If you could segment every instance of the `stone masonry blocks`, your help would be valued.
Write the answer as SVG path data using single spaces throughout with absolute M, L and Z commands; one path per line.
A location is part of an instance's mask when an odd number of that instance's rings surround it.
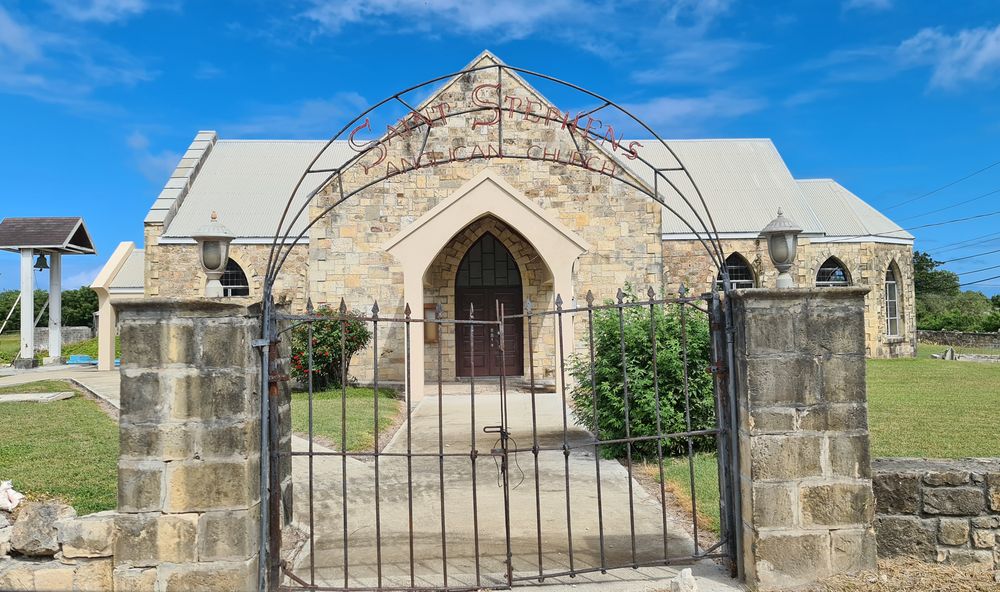
M 258 318 L 246 307 L 230 303 L 153 298 L 119 305 L 123 355 L 120 427 L 119 492 L 113 574 L 108 574 L 118 590 L 252 589 L 256 584 L 260 495 L 260 465 L 259 444 L 260 416 L 259 355 L 249 345 L 259 334 Z
M 870 467 L 865 379 L 864 303 L 865 289 L 845 288 L 837 289 L 739 290 L 731 295 L 736 333 L 734 370 L 740 416 L 741 491 L 743 515 L 744 565 L 751 589 L 767 590 L 807 585 L 832 575 L 874 568 L 877 548 L 873 523 L 876 502 L 873 493 Z
M 985 569 L 1000 569 L 1000 509 L 990 503 L 1000 474 L 1000 459 L 962 459 L 948 460 L 894 458 L 873 460 L 873 474 L 877 516 L 875 522 L 878 539 L 878 554 L 882 557 L 911 556 L 929 562 L 979 566 Z

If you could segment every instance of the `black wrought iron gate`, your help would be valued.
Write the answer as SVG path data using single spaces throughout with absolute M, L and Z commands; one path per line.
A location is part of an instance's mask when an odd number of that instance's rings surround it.
M 281 551 L 273 535 L 268 549 L 283 590 L 423 589 L 458 590 L 502 588 L 554 578 L 595 577 L 615 569 L 678 565 L 707 559 L 730 560 L 738 554 L 732 393 L 726 373 L 726 319 L 718 294 L 656 298 L 651 288 L 644 299 L 618 292 L 614 299 L 599 302 L 588 292 L 585 305 L 568 307 L 557 297 L 554 308 L 536 311 L 528 301 L 520 315 L 507 315 L 499 302 L 493 320 L 478 320 L 483 311 L 469 310 L 463 319 L 445 319 L 440 306 L 434 318 L 415 318 L 407 305 L 401 316 L 382 316 L 377 303 L 362 315 L 341 307 L 280 316 L 282 341 L 293 344 L 288 362 L 301 380 L 291 402 L 293 423 L 304 439 L 289 451 L 272 451 L 272 472 L 291 460 L 296 511 L 289 529 L 301 532 L 299 546 Z M 524 323 L 524 376 L 454 378 L 456 340 L 467 340 L 467 354 L 475 357 L 478 331 L 499 331 L 498 356 L 505 357 L 503 330 L 513 322 Z M 402 346 L 403 376 L 409 376 L 411 348 L 424 346 L 433 383 L 425 393 L 414 393 L 408 382 L 398 386 L 398 399 L 384 392 L 390 370 L 379 348 Z M 364 329 L 373 339 L 359 356 L 369 359 L 370 390 L 318 384 L 335 364 L 341 376 L 348 376 L 347 343 Z M 413 343 L 413 327 L 419 323 L 436 335 L 437 344 Z M 707 484 L 709 496 L 718 496 L 718 519 L 712 503 L 698 500 Z M 399 409 L 401 423 L 385 423 Z M 330 356 L 339 339 L 340 355 Z

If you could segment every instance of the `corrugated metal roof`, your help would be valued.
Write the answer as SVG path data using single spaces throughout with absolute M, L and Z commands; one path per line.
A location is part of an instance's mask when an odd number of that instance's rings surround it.
M 130 254 L 108 286 L 111 290 L 120 289 L 144 289 L 144 250 L 134 249 Z
M 832 179 L 811 179 L 797 181 L 806 200 L 822 221 L 827 236 L 848 237 L 859 237 L 873 235 L 898 239 L 914 239 L 911 235 L 867 203 Z
M 266 238 L 273 237 L 283 210 L 295 184 L 310 162 L 325 145 L 325 141 L 219 140 L 207 157 L 176 214 L 164 233 L 165 237 L 188 237 L 208 222 L 213 211 L 218 212 L 218 218 L 235 236 L 243 238 Z M 334 167 L 343 162 L 353 153 L 346 142 L 332 145 L 316 165 L 323 168 Z M 327 175 L 321 174 L 310 174 L 297 193 L 292 212 L 302 205 L 305 196 L 319 185 Z M 308 216 L 304 215 L 295 223 L 294 232 L 300 232 L 308 222 Z
M 676 160 L 664 145 L 654 140 L 643 140 L 639 156 L 658 169 L 676 167 L 678 158 L 694 179 L 707 205 L 719 233 L 760 232 L 776 215 L 780 207 L 786 216 L 801 226 L 805 233 L 823 233 L 823 226 L 804 198 L 796 182 L 770 139 L 727 139 L 722 140 L 668 140 L 667 145 L 678 155 Z M 708 225 L 703 206 L 683 172 L 675 171 L 664 173 L 694 205 L 694 209 Z M 675 192 L 661 181 L 658 188 L 668 204 L 701 231 L 692 211 Z M 676 216 L 666 212 L 663 218 L 663 232 L 669 234 L 687 234 L 692 231 Z M 634 174 L 652 186 L 654 173 L 640 160 L 621 160 Z
M 719 233 L 758 233 L 776 216 L 778 207 L 807 234 L 849 236 L 892 233 L 892 237 L 912 238 L 887 218 L 832 180 L 796 181 L 770 139 L 721 139 L 717 140 L 671 140 L 666 142 L 697 182 Z M 272 237 L 291 190 L 308 164 L 322 148 L 326 141 L 217 140 L 163 236 L 174 238 L 189 237 L 217 212 L 220 221 L 239 239 L 267 239 Z M 659 169 L 677 167 L 677 160 L 656 140 L 641 140 L 640 157 Z M 346 142 L 334 143 L 316 166 L 333 169 L 354 154 Z M 704 209 L 682 171 L 664 173 L 692 203 L 707 225 Z M 659 190 L 668 203 L 701 232 L 693 213 L 672 189 L 660 182 Z M 291 211 L 301 206 L 306 195 L 324 180 L 325 174 L 311 174 L 299 189 Z M 665 213 L 661 230 L 666 234 L 688 234 L 692 231 L 673 214 Z M 653 186 L 653 173 L 641 160 L 620 160 L 637 177 Z M 299 232 L 308 222 L 306 215 L 297 220 L 294 231 Z

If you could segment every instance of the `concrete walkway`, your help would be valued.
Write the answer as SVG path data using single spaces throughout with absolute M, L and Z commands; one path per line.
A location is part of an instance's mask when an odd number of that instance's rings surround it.
M 89 367 L 58 365 L 56 366 L 45 366 L 28 370 L 5 370 L 0 376 L 0 387 L 13 386 L 43 380 L 69 380 L 74 382 L 110 404 L 116 408 L 120 408 L 120 375 L 118 370 L 108 371 L 99 371 L 94 367 Z
M 413 560 L 416 586 L 441 586 L 447 568 L 449 586 L 501 586 L 506 572 L 506 517 L 496 461 L 489 453 L 496 445 L 496 434 L 484 434 L 483 427 L 499 424 L 499 394 L 487 386 L 476 397 L 474 430 L 470 395 L 445 395 L 442 400 L 440 432 L 436 392 L 415 405 L 409 427 L 404 424 L 379 458 L 379 489 L 376 495 L 373 457 L 313 457 L 313 490 L 314 556 L 310 557 L 307 547 L 296 562 L 295 575 L 309 580 L 310 561 L 315 563 L 317 584 L 344 586 L 344 506 L 341 486 L 346 467 L 348 580 L 350 587 L 374 587 L 378 581 L 378 556 L 381 552 L 382 586 L 410 587 L 410 541 L 408 524 L 413 523 Z M 524 585 L 536 584 L 540 558 L 544 573 L 578 570 L 602 567 L 596 469 L 599 463 L 604 546 L 603 565 L 610 567 L 661 560 L 666 543 L 668 557 L 691 555 L 694 541 L 668 514 L 665 538 L 660 502 L 629 477 L 626 468 L 616 461 L 595 459 L 592 447 L 574 449 L 567 460 L 561 451 L 538 453 L 537 480 L 533 454 L 521 451 L 511 463 L 510 534 L 514 577 L 529 578 Z M 547 587 L 574 589 L 663 590 L 679 568 L 654 567 L 545 579 Z M 557 394 L 540 394 L 535 400 L 539 446 L 562 445 L 564 408 Z M 507 397 L 513 447 L 532 447 L 531 396 L 513 392 Z M 308 458 L 296 457 L 292 463 L 295 486 L 295 519 L 301 528 L 309 526 Z M 714 563 L 705 560 L 693 566 L 702 591 L 740 590 Z M 569 419 L 568 444 L 581 444 L 592 437 Z M 631 484 L 636 548 L 633 560 L 629 491 Z M 470 457 L 472 433 L 479 455 L 475 463 Z M 443 438 L 445 461 L 438 459 L 439 433 Z M 292 447 L 302 451 L 308 443 L 296 438 Z M 381 532 L 376 532 L 376 510 L 380 516 Z M 428 456 L 406 457 L 406 451 Z
M 472 398 L 463 393 L 468 386 L 450 385 L 442 401 L 443 442 L 447 456 L 443 464 L 447 566 L 450 586 L 476 585 L 476 533 L 481 586 L 502 585 L 506 547 L 503 489 L 498 486 L 498 469 L 490 453 L 497 435 L 484 433 L 482 427 L 499 424 L 499 398 L 496 385 L 477 385 L 475 433 L 478 458 L 474 464 L 470 457 Z M 409 502 L 408 471 L 412 474 L 415 584 L 429 586 L 443 584 L 441 509 L 441 464 L 438 458 L 438 399 L 435 391 L 413 408 L 408 432 L 405 422 L 383 452 L 403 455 L 409 447 L 415 453 L 432 455 L 413 457 L 408 468 L 406 456 L 383 456 L 379 462 L 379 505 L 384 586 L 409 586 Z M 539 550 L 536 512 L 541 513 L 542 565 L 547 573 L 569 569 L 569 537 L 566 518 L 566 466 L 562 452 L 540 452 L 536 482 L 532 453 L 519 453 L 511 469 L 510 529 L 515 578 L 537 575 Z M 342 459 L 317 455 L 313 460 L 316 583 L 343 585 L 343 506 L 341 494 Z M 372 586 L 376 581 L 374 460 L 370 457 L 348 459 L 346 466 L 348 497 L 348 559 L 351 586 Z M 570 503 L 574 569 L 601 567 L 595 460 L 592 448 L 574 449 L 569 458 Z M 617 461 L 600 460 L 605 566 L 632 562 L 627 470 Z M 531 579 L 522 584 L 556 592 L 654 591 L 667 589 L 680 568 L 651 567 L 597 572 L 570 578 Z M 120 372 L 101 372 L 91 367 L 56 366 L 0 373 L 0 387 L 50 379 L 73 380 L 116 408 L 120 408 Z M 661 559 L 664 539 L 659 501 L 633 480 L 632 484 L 637 562 Z M 540 446 L 561 444 L 564 407 L 556 394 L 536 394 L 537 428 Z M 531 448 L 531 398 L 525 392 L 508 395 L 511 435 L 520 448 Z M 304 457 L 294 457 L 295 523 L 303 529 L 309 522 L 309 460 Z M 743 589 L 710 560 L 692 565 L 701 592 L 729 592 Z M 691 554 L 694 542 L 668 515 L 667 538 L 669 557 Z M 567 439 L 572 446 L 590 437 L 569 418 Z M 294 573 L 308 580 L 310 558 L 308 552 L 299 555 Z M 307 440 L 293 436 L 293 450 L 307 451 Z M 476 492 L 478 530 L 472 523 L 472 491 Z M 537 482 L 539 507 L 534 504 Z M 314 444 L 316 452 L 330 451 Z

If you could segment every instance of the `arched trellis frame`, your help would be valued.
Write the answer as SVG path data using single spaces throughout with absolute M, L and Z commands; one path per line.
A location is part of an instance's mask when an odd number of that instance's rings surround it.
M 579 150 L 580 140 L 602 143 L 607 138 L 589 127 L 581 129 L 575 122 L 610 108 L 652 136 L 652 141 L 658 142 L 678 165 L 673 167 L 657 167 L 639 153 L 632 158 L 646 167 L 652 178 L 652 186 L 629 174 L 619 175 L 589 168 L 582 163 L 558 161 L 562 164 L 612 178 L 627 185 L 656 202 L 685 225 L 703 246 L 712 262 L 723 276 L 725 289 L 729 290 L 728 277 L 724 263 L 725 257 L 713 218 L 698 184 L 676 153 L 658 133 L 623 106 L 601 95 L 569 82 L 541 73 L 504 64 L 489 64 L 470 68 L 433 78 L 412 86 L 373 104 L 342 127 L 321 149 L 302 173 L 291 192 L 275 231 L 270 250 L 264 284 L 264 300 L 269 302 L 277 275 L 294 247 L 304 239 L 312 227 L 339 206 L 359 193 L 395 177 L 454 163 L 475 160 L 514 159 L 550 162 L 555 161 L 525 154 L 505 153 L 503 147 L 504 113 L 516 114 L 539 123 L 559 123 Z M 358 124 L 381 107 L 397 102 L 411 114 L 419 114 L 422 107 L 413 107 L 405 97 L 443 81 L 454 81 L 463 76 L 490 70 L 497 71 L 497 105 L 477 105 L 471 108 L 441 114 L 439 118 L 418 117 L 407 133 L 424 131 L 421 149 L 414 160 L 414 166 L 376 176 L 359 186 L 344 191 L 343 174 L 375 151 L 385 149 L 385 144 L 393 139 L 385 136 L 367 143 L 342 164 L 333 168 L 321 168 L 316 166 L 335 142 L 343 141 Z M 497 112 L 498 153 L 441 160 L 421 164 L 420 159 L 433 127 L 440 121 L 481 112 Z M 565 126 L 564 120 L 551 117 L 551 110 L 541 113 L 528 112 L 520 108 L 502 106 L 504 72 L 512 72 L 528 79 L 537 78 L 576 92 L 601 103 L 598 107 L 576 114 L 573 125 Z M 339 189 L 331 204 L 317 214 L 296 234 L 294 230 L 296 223 L 306 214 L 316 195 L 330 185 Z M 322 181 L 307 193 L 299 206 L 295 210 L 296 197 L 309 175 L 325 174 Z M 665 173 L 681 173 L 690 185 L 694 195 L 688 195 Z M 679 200 L 678 204 L 669 204 L 661 188 L 670 188 Z M 583 138 L 576 137 L 582 130 Z
M 544 74 L 499 63 L 472 67 L 421 82 L 373 104 L 344 125 L 312 159 L 295 184 L 284 207 L 271 244 L 263 283 L 262 338 L 253 345 L 261 348 L 261 379 L 267 394 L 261 408 L 261 459 L 261 484 L 262 516 L 260 527 L 259 585 L 262 590 L 275 586 L 279 579 L 280 530 L 282 507 L 278 457 L 279 435 L 275 420 L 279 414 L 278 327 L 276 321 L 280 315 L 287 320 L 310 318 L 276 314 L 272 290 L 282 267 L 294 248 L 307 236 L 313 226 L 352 197 L 395 177 L 458 162 L 499 159 L 525 160 L 562 164 L 611 178 L 626 185 L 662 206 L 666 212 L 680 220 L 700 243 L 721 276 L 724 293 L 731 289 L 724 251 L 712 215 L 699 186 L 674 149 L 661 136 L 622 105 L 575 84 Z M 386 151 L 394 136 L 386 134 L 361 146 L 351 143 L 354 153 L 344 162 L 329 169 L 317 166 L 336 142 L 345 140 L 379 109 L 392 103 L 407 109 L 401 124 L 407 127 L 407 134 L 424 132 L 413 165 L 375 175 L 356 187 L 344 190 L 344 174 L 376 151 Z M 559 124 L 582 156 L 581 142 L 613 160 L 623 174 L 590 168 L 585 162 L 555 160 L 504 151 L 504 113 L 515 114 L 538 125 Z M 482 112 L 496 113 L 497 152 L 420 163 L 433 128 L 450 119 Z M 658 142 L 677 166 L 658 167 L 640 152 L 632 152 L 627 158 L 646 167 L 647 177 L 634 173 L 619 160 L 626 157 L 599 147 L 607 138 L 588 126 L 576 125 L 581 119 L 612 110 L 651 136 L 643 141 Z M 438 83 L 458 81 L 461 77 L 492 70 L 496 71 L 496 104 L 484 104 L 445 113 L 433 119 L 420 115 L 428 100 L 414 108 L 405 98 Z M 527 90 L 543 98 L 526 83 L 532 79 L 546 81 L 600 103 L 595 108 L 577 114 L 568 126 L 569 117 L 552 117 L 553 112 L 563 115 L 547 102 L 539 101 L 545 113 L 503 106 L 505 73 L 518 75 Z M 736 414 L 729 411 L 719 418 L 730 442 L 730 475 L 738 475 L 738 457 L 735 452 Z M 331 186 L 334 191 L 331 202 L 298 228 L 299 220 L 306 216 L 317 195 Z M 720 329 L 715 334 L 729 368 L 733 365 L 732 331 Z M 734 561 L 738 577 L 742 577 L 741 538 L 737 533 L 732 539 L 730 556 Z M 712 372 L 721 372 L 730 406 L 736 383 L 721 365 Z M 710 302 L 729 327 L 732 313 L 729 305 L 721 306 L 717 295 Z M 322 180 L 302 197 L 297 196 L 312 175 L 322 175 Z M 738 487 L 728 493 L 735 513 L 741 505 Z M 685 191 L 677 183 L 683 179 L 691 189 Z M 673 180 L 667 173 L 679 176 Z

